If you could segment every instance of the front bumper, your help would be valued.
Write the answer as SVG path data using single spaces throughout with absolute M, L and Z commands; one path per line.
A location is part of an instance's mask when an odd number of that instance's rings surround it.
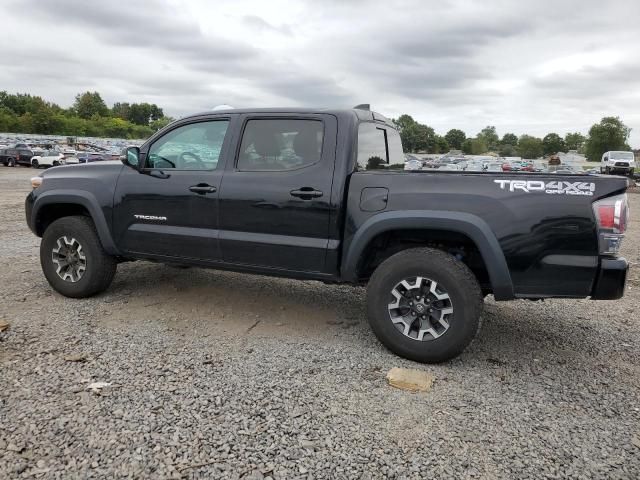
M 621 298 L 624 295 L 627 273 L 629 266 L 625 258 L 603 258 L 601 260 L 598 275 L 592 292 L 591 299 L 596 300 L 612 300 Z

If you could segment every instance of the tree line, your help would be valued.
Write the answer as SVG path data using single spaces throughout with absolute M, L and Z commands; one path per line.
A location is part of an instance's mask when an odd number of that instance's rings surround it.
M 165 116 L 163 110 L 155 104 L 143 103 L 115 103 L 110 109 L 106 104 L 98 92 L 86 92 L 76 95 L 73 106 L 65 109 L 54 103 L 46 101 L 41 97 L 28 94 L 11 94 L 5 91 L 0 91 L 0 132 L 13 133 L 24 133 L 54 135 L 102 137 L 145 139 L 174 119 Z
M 65 109 L 38 96 L 0 91 L 0 132 L 123 138 L 145 139 L 174 119 L 164 115 L 163 110 L 155 104 L 116 102 L 109 108 L 98 92 L 84 92 L 77 95 L 72 106 Z M 476 155 L 491 152 L 497 153 L 501 156 L 520 156 L 524 158 L 533 158 L 574 150 L 585 154 L 589 160 L 598 161 L 604 152 L 610 150 L 630 150 L 627 140 L 631 129 L 617 117 L 605 117 L 598 123 L 593 125 L 586 136 L 578 132 L 569 133 L 562 137 L 556 133 L 550 133 L 542 138 L 529 135 L 518 136 L 512 133 L 506 133 L 500 138 L 494 126 L 486 126 L 474 137 L 467 137 L 464 131 L 455 128 L 448 131 L 444 136 L 438 135 L 432 127 L 420 123 L 405 113 L 393 121 L 399 130 L 405 152 L 445 153 L 453 149 Z
M 619 117 L 605 117 L 591 127 L 587 136 L 577 132 L 568 133 L 563 137 L 555 133 L 550 133 L 541 138 L 525 134 L 520 136 L 507 132 L 500 139 L 495 126 L 486 126 L 474 137 L 468 137 L 464 131 L 455 128 L 450 130 L 443 136 L 437 134 L 433 128 L 418 122 L 409 115 L 405 114 L 393 120 L 399 131 L 405 152 L 446 153 L 453 149 L 460 150 L 466 154 L 481 155 L 492 151 L 503 157 L 516 156 L 530 159 L 575 150 L 583 154 L 591 161 L 599 161 L 604 152 L 612 150 L 630 150 L 628 140 L 631 129 L 622 122 Z

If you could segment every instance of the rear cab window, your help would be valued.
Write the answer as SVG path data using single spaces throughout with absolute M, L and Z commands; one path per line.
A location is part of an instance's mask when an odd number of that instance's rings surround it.
M 373 122 L 361 122 L 358 129 L 357 169 L 360 171 L 385 171 L 389 170 L 403 171 L 404 163 L 404 155 L 399 134 L 395 129 L 384 124 Z
M 322 120 L 308 119 L 268 119 L 251 119 L 247 121 L 242 138 L 237 164 L 237 170 L 242 171 L 284 171 L 300 169 L 317 163 L 321 160 L 324 135 L 324 126 Z

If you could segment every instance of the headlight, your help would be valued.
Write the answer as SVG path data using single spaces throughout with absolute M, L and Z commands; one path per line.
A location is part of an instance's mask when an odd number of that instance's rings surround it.
M 39 187 L 42 183 L 43 182 L 43 178 L 39 176 L 37 176 L 31 178 L 31 185 L 33 189 L 35 189 Z

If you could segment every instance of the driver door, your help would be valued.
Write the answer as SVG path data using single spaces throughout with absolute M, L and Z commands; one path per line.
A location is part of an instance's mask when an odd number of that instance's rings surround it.
M 126 167 L 119 178 L 114 199 L 114 230 L 118 247 L 134 257 L 169 258 L 179 258 L 215 261 L 220 259 L 218 243 L 218 192 L 229 147 L 232 118 L 210 118 L 179 124 L 141 149 L 141 161 L 145 163 L 140 172 Z

